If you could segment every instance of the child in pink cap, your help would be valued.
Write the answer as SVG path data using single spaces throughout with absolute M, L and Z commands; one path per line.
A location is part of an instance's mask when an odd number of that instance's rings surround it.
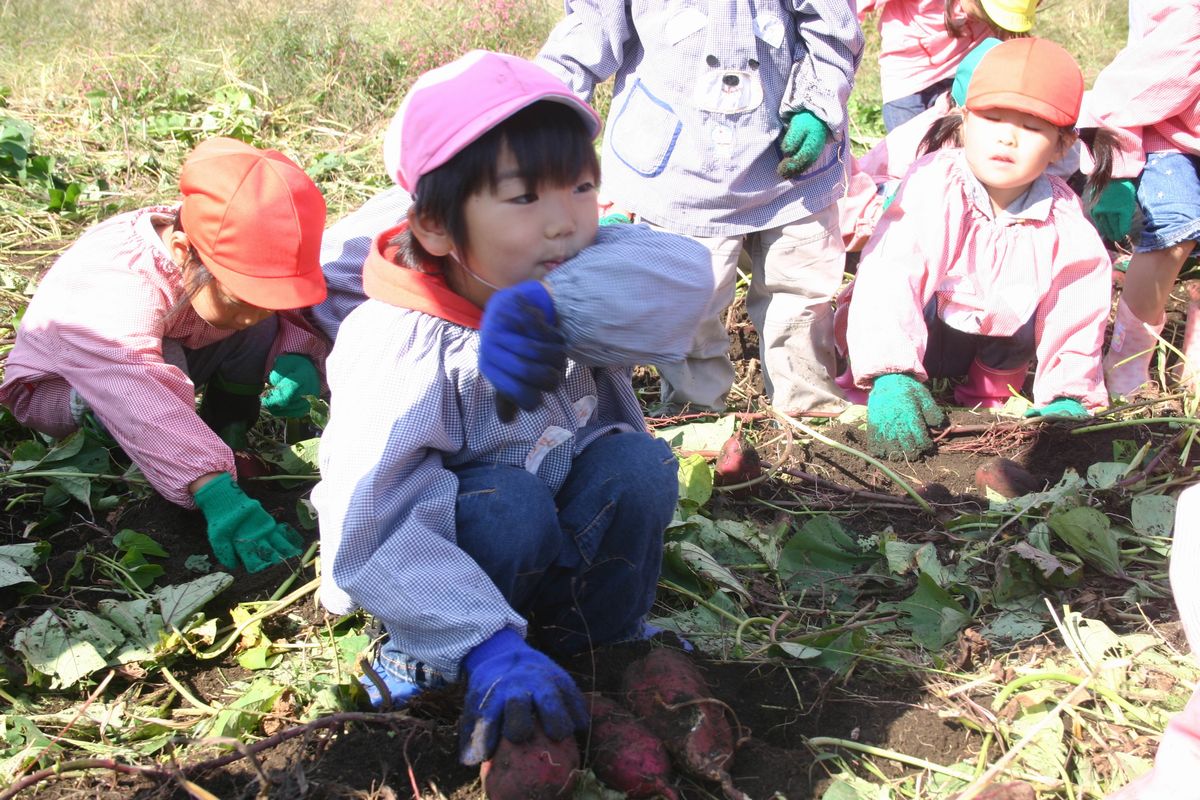
M 856 9 L 863 22 L 872 11 L 877 11 L 881 43 L 879 60 L 883 104 L 882 113 L 885 128 L 890 132 L 930 107 L 949 90 L 958 63 L 979 43 L 989 36 L 1004 40 L 1029 32 L 1033 25 L 1039 0 L 862 0 Z
M 1130 36 L 1127 45 L 1099 75 L 1085 101 L 1085 110 L 1093 121 L 1121 130 L 1123 146 L 1112 173 L 1118 178 L 1098 200 L 1094 216 L 1101 232 L 1110 240 L 1121 241 L 1130 231 L 1135 205 L 1141 210 L 1142 223 L 1118 301 L 1109 349 L 1104 358 L 1107 386 L 1114 396 L 1129 396 L 1150 379 L 1149 365 L 1165 322 L 1166 301 L 1186 260 L 1200 240 L 1200 69 L 1200 6 L 1192 0 L 1130 0 Z M 1181 381 L 1193 392 L 1200 391 L 1200 291 L 1191 286 L 1183 351 L 1187 359 Z
M 1046 169 L 1071 147 L 1083 89 L 1083 78 L 1073 58 L 1062 47 L 1043 39 L 1021 38 L 999 44 L 983 55 L 968 85 L 964 109 L 935 124 L 926 141 L 931 151 L 911 168 L 863 252 L 849 307 L 846 342 L 852 379 L 867 395 L 869 445 L 875 453 L 894 458 L 914 458 L 933 445 L 927 428 L 945 419 L 924 382 L 930 377 L 966 377 L 954 392 L 957 403 L 996 407 L 1023 387 L 1030 360 L 1036 358 L 1031 415 L 1082 417 L 1108 401 L 1100 366 L 1100 352 L 1110 301 L 1111 263 L 1075 192 Z M 961 135 L 962 148 L 936 149 Z
M 300 537 L 237 488 L 235 450 L 245 448 L 246 431 L 258 418 L 264 380 L 272 385 L 260 406 L 279 417 L 300 417 L 310 410 L 305 396 L 318 394 L 326 346 L 294 310 L 323 301 L 325 286 L 317 255 L 327 210 L 321 193 L 301 168 L 276 150 L 260 150 L 234 139 L 217 138 L 200 143 L 186 160 L 180 175 L 181 202 L 121 214 L 91 228 L 51 267 L 28 306 L 7 361 L 0 399 L 20 422 L 52 436 L 66 436 L 86 424 L 109 433 L 162 496 L 184 508 L 199 507 L 206 517 L 213 552 L 225 567 L 257 571 L 299 553 Z M 204 398 L 197 413 L 194 397 L 201 386 Z
M 631 380 L 631 364 L 682 357 L 713 291 L 707 251 L 691 240 L 633 225 L 598 227 L 595 138 L 601 123 L 593 110 L 541 67 L 511 55 L 476 50 L 417 79 L 387 131 L 384 153 L 388 172 L 414 200 L 401 223 L 376 236 L 361 272 L 367 298 L 341 321 L 329 363 L 331 415 L 320 446 L 322 480 L 312 495 L 321 520 L 323 605 L 338 614 L 362 607 L 381 621 L 388 634 L 364 683 L 375 705 L 401 705 L 426 686 L 465 681 L 461 758 L 475 764 L 491 756 L 500 736 L 522 742 L 537 724 L 555 741 L 567 737 L 588 722 L 583 700 L 571 677 L 548 656 L 644 635 L 658 577 L 664 529 L 672 517 L 678 492 L 676 461 L 668 445 L 648 433 Z M 501 395 L 521 410 L 510 420 L 496 404 Z

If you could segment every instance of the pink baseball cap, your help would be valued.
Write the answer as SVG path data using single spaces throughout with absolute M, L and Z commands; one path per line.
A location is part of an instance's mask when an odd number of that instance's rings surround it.
M 442 165 L 503 120 L 533 103 L 544 100 L 563 103 L 579 113 L 593 138 L 600 132 L 601 120 L 593 108 L 574 95 L 567 85 L 540 66 L 523 58 L 484 50 L 473 50 L 452 62 L 422 74 L 410 89 L 392 120 L 385 136 L 383 152 L 386 171 L 403 189 L 412 194 L 420 177 Z

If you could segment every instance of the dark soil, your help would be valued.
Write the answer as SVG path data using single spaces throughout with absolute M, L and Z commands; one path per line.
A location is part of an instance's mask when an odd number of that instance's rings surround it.
M 949 429 L 930 458 L 891 466 L 934 505 L 933 517 L 921 510 L 883 473 L 861 460 L 820 443 L 796 444 L 801 437 L 751 403 L 748 429 L 769 465 L 787 468 L 757 488 L 760 496 L 775 503 L 838 509 L 846 527 L 867 535 L 889 525 L 902 538 L 954 546 L 940 523 L 951 517 L 987 505 L 976 486 L 975 473 L 982 460 L 998 454 L 1018 462 L 1043 484 L 1055 484 L 1068 468 L 1084 473 L 1093 462 L 1113 460 L 1114 441 L 1123 440 L 1164 448 L 1176 432 L 1156 423 L 1081 434 L 1076 423 L 1024 425 L 959 409 L 950 414 Z M 745 737 L 732 771 L 735 784 L 752 798 L 819 798 L 827 781 L 825 770 L 804 742 L 817 735 L 856 741 L 945 764 L 978 754 L 979 735 L 943 720 L 936 697 L 899 670 L 884 674 L 861 670 L 844 679 L 813 668 L 698 658 L 715 696 L 733 708 Z M 423 694 L 404 717 L 379 717 L 380 725 L 357 721 L 295 737 L 257 755 L 261 774 L 245 759 L 188 778 L 221 798 L 480 797 L 478 770 L 459 765 L 456 756 L 457 693 L 448 690 Z M 183 565 L 188 555 L 209 553 L 202 517 L 152 497 L 131 502 L 102 518 L 86 519 L 77 510 L 51 533 L 56 555 L 36 577 L 43 586 L 56 586 L 84 544 L 104 551 L 112 532 L 128 527 L 150 535 L 171 553 L 161 585 L 195 578 Z M 40 798 L 188 798 L 179 783 L 161 784 L 141 777 L 102 771 L 41 784 L 34 792 Z M 668 646 L 660 641 L 600 648 L 565 664 L 583 688 L 616 694 L 624 667 L 651 646 Z M 176 664 L 175 672 L 195 695 L 208 702 L 220 699 L 223 686 L 247 673 L 229 656 L 213 662 Z M 42 612 L 55 599 L 0 590 L 0 638 L 10 677 L 17 677 L 18 663 L 8 646 L 13 631 Z M 268 598 L 296 565 L 283 564 L 254 575 L 238 574 L 236 584 L 208 606 L 212 616 L 242 601 Z M 761 392 L 753 330 L 736 316 L 729 325 L 746 393 Z M 298 527 L 296 503 L 310 487 L 281 490 L 273 483 L 255 483 L 246 488 L 274 514 Z M 1125 590 L 1100 583 L 1082 588 L 1071 606 L 1120 626 L 1106 599 Z M 19 503 L 0 517 L 0 543 L 18 541 L 38 506 Z M 715 514 L 737 518 L 763 515 L 763 505 L 719 495 L 713 502 Z M 820 429 L 827 435 L 862 451 L 864 434 L 858 425 L 829 424 Z M 327 616 L 311 602 L 296 605 L 288 625 L 324 626 Z M 719 797 L 719 788 L 685 780 L 679 785 L 685 798 Z M 1167 602 L 1142 609 L 1153 619 L 1169 619 L 1173 612 Z M 640 390 L 651 405 L 655 388 L 643 372 Z M 1118 514 L 1130 499 L 1116 491 L 1111 499 Z M 892 761 L 879 762 L 896 777 L 906 770 Z M 855 493 L 863 491 L 891 498 L 863 500 Z M 317 537 L 309 530 L 306 545 Z

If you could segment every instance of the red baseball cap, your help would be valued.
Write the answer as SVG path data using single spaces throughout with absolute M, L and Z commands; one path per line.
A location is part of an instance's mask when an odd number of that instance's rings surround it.
M 535 102 L 544 100 L 562 103 L 578 113 L 593 138 L 600 132 L 601 122 L 593 108 L 574 94 L 566 84 L 539 65 L 520 57 L 483 50 L 473 50 L 452 62 L 422 74 L 412 86 L 390 124 L 385 136 L 383 152 L 386 170 L 405 191 L 413 193 L 421 176 L 441 166 L 502 121 Z
M 262 309 L 279 310 L 307 307 L 324 301 L 327 292 L 318 254 L 326 220 L 326 205 L 320 190 L 300 167 L 277 150 L 261 150 L 240 141 L 224 137 L 209 139 L 198 145 L 185 161 L 179 178 L 182 197 L 181 226 L 212 275 L 239 299 Z
M 1027 37 L 1005 41 L 989 50 L 979 62 L 968 86 L 965 105 L 971 111 L 1002 108 L 1026 112 L 1058 126 L 1074 126 L 1078 118 L 1084 90 L 1083 77 L 1076 61 L 1063 47 L 1047 39 Z

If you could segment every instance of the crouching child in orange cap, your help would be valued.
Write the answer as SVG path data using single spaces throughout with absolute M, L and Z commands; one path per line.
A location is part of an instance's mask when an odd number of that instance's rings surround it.
M 954 400 L 963 406 L 995 407 L 1022 390 L 1031 361 L 1035 361 L 1032 416 L 1087 417 L 1091 409 L 1108 404 L 1100 356 L 1111 299 L 1111 262 L 1075 191 L 1046 170 L 1076 142 L 1075 126 L 1083 94 L 1083 77 L 1074 59 L 1060 46 L 1045 39 L 1023 38 L 1000 43 L 982 56 L 967 88 L 964 110 L 943 118 L 927 134 L 923 149 L 932 150 L 910 168 L 864 251 L 853 290 L 845 337 L 852 380 L 867 395 L 869 444 L 875 453 L 892 458 L 912 458 L 933 447 L 928 427 L 945 419 L 925 384 L 930 377 L 958 378 Z M 1089 179 L 1096 185 L 1106 180 L 1114 139 L 1096 134 L 1096 167 Z
M 107 431 L 160 494 L 178 506 L 199 507 L 207 519 L 209 543 L 223 566 L 257 571 L 300 553 L 300 537 L 237 488 L 234 449 L 241 449 L 262 405 L 277 416 L 294 417 L 308 413 L 306 396 L 319 393 L 326 345 L 297 314 L 275 312 L 312 306 L 327 294 L 318 255 L 327 210 L 320 191 L 303 170 L 276 150 L 260 150 L 237 140 L 218 138 L 200 143 L 186 161 L 180 174 L 181 203 L 148 207 L 116 216 L 89 229 L 49 270 L 28 307 L 7 361 L 0 399 L 19 422 L 51 436 L 64 436 L 89 423 Z M 194 397 L 201 386 L 204 396 L 198 412 Z M 265 378 L 271 390 L 260 400 Z

